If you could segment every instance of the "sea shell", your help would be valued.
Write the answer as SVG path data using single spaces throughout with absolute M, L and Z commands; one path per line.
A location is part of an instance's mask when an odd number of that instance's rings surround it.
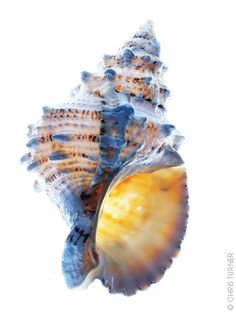
M 95 75 L 84 71 L 81 76 L 82 84 L 73 90 L 71 102 L 53 108 L 45 107 L 41 121 L 36 125 L 29 125 L 29 151 L 21 160 L 28 164 L 28 170 L 36 170 L 38 177 L 35 187 L 44 190 L 57 205 L 71 230 L 66 240 L 62 261 L 62 268 L 68 287 L 86 286 L 97 277 L 110 292 L 132 295 L 139 289 L 144 289 L 161 278 L 178 252 L 185 232 L 188 214 L 186 176 L 183 161 L 177 151 L 184 138 L 166 118 L 166 98 L 170 95 L 162 76 L 167 68 L 159 59 L 160 47 L 153 30 L 152 23 L 148 20 L 115 55 L 105 55 L 99 70 Z

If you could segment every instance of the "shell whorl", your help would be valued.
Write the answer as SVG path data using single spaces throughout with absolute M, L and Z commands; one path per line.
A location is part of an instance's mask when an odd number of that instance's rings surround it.
M 66 242 L 62 260 L 62 267 L 68 287 L 75 287 L 90 279 L 98 278 L 113 292 L 121 292 L 130 295 L 156 281 L 170 264 L 179 247 L 184 234 L 188 209 L 187 202 L 186 177 L 182 159 L 177 152 L 183 137 L 166 118 L 166 100 L 170 94 L 163 80 L 163 75 L 167 68 L 160 60 L 160 44 L 156 39 L 151 22 L 146 22 L 123 46 L 115 55 L 105 55 L 97 73 L 93 74 L 85 71 L 81 73 L 82 84 L 73 90 L 71 102 L 59 106 L 55 108 L 44 107 L 41 121 L 36 125 L 29 125 L 29 152 L 22 157 L 22 161 L 28 164 L 28 170 L 34 170 L 38 173 L 37 186 L 44 190 L 58 207 L 71 230 Z M 162 228 L 164 235 L 169 225 L 168 240 L 160 240 L 161 245 L 152 240 L 148 242 L 153 233 L 159 236 L 158 228 Z M 160 208 L 155 205 L 155 189 L 162 191 L 164 185 L 168 186 L 166 193 L 159 193 L 160 202 L 167 203 Z M 121 207 L 124 215 L 125 210 L 130 213 L 123 216 L 120 227 L 113 218 L 118 215 L 116 207 Z M 151 218 L 141 220 L 142 215 L 133 210 L 134 206 L 147 208 L 143 215 Z M 127 189 L 140 191 L 135 196 L 135 200 L 126 193 Z M 153 224 L 151 220 L 161 220 L 164 215 L 162 226 Z M 126 234 L 126 240 L 119 240 L 119 232 Z M 148 253 L 140 254 L 140 249 L 146 246 Z M 116 252 L 120 248 L 120 255 L 126 263 L 122 263 Z M 124 198 L 127 205 L 124 209 L 120 200 Z M 144 188 L 145 182 L 149 182 L 149 190 Z M 130 247 L 130 240 L 138 245 Z M 143 198 L 144 194 L 149 198 L 149 203 Z M 142 225 L 146 221 L 146 226 L 142 232 Z M 132 227 L 138 232 L 133 234 Z M 137 272 L 142 273 L 141 277 L 137 276 Z M 138 204 L 139 196 L 142 206 Z M 135 225 L 129 223 L 131 218 Z M 136 263 L 131 261 L 137 257 Z M 107 243 L 113 243 L 113 248 Z M 144 261 L 147 255 L 146 265 Z

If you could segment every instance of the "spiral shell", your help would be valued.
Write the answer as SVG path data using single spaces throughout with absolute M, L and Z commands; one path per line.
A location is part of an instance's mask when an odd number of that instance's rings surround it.
M 186 176 L 183 161 L 177 151 L 184 138 L 166 118 L 166 102 L 169 92 L 163 80 L 163 74 L 167 68 L 159 59 L 160 45 L 156 39 L 151 22 L 146 22 L 115 55 L 105 55 L 98 72 L 94 74 L 84 71 L 81 75 L 82 84 L 73 90 L 71 101 L 54 108 L 44 107 L 41 121 L 36 125 L 29 125 L 29 141 L 27 145 L 29 152 L 21 158 L 28 166 L 28 171 L 36 170 L 38 176 L 35 186 L 46 192 L 59 209 L 64 219 L 70 228 L 70 233 L 66 240 L 62 261 L 62 268 L 68 287 L 86 286 L 97 277 L 110 292 L 132 295 L 139 289 L 144 289 L 161 278 L 178 252 L 185 232 L 188 214 Z

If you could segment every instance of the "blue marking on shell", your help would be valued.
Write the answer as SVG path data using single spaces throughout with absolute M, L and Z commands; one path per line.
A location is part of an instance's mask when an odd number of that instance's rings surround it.
M 156 65 L 157 63 L 157 69 L 159 69 L 163 66 L 163 62 L 161 61 L 157 61 Z
M 86 71 L 82 71 L 81 74 L 81 80 L 85 83 L 87 83 L 91 77 L 92 75 L 92 74 Z
M 159 105 L 160 102 L 158 98 L 154 98 L 154 100 L 153 98 L 151 102 L 153 106 L 155 106 Z
M 129 66 L 131 63 L 131 59 L 133 58 L 134 54 L 132 51 L 133 50 L 128 49 L 125 49 L 123 53 L 123 61 L 125 66 Z
M 109 68 L 110 69 L 107 69 L 104 73 L 107 79 L 111 81 L 113 81 L 116 75 L 116 73 L 113 69 Z
M 175 129 L 175 126 L 171 124 L 161 124 L 160 126 L 160 130 L 165 136 L 169 136 L 174 129 Z
M 142 79 L 142 83 L 143 82 L 148 85 L 150 85 L 152 81 L 152 77 L 143 77 Z
M 101 137 L 100 144 L 100 148 L 103 149 L 107 149 L 108 145 L 112 146 L 113 150 L 111 151 L 113 151 L 119 148 L 124 146 L 126 142 L 123 137 L 111 137 L 111 135 L 104 135 L 102 136 Z
M 36 167 L 37 169 L 39 165 L 37 161 L 35 161 L 31 163 L 27 168 L 28 171 L 36 170 Z
M 23 155 L 20 160 L 21 163 L 23 163 L 29 160 L 29 154 L 28 153 L 24 155 Z
M 25 145 L 29 148 L 35 148 L 33 147 L 37 146 L 38 142 L 38 138 L 36 137 L 34 138 L 33 138 Z
M 41 109 L 43 109 L 43 113 L 46 114 L 51 111 L 52 111 L 52 108 L 48 106 L 45 106 Z
M 56 141 L 62 143 L 66 142 L 71 140 L 71 134 L 61 133 L 57 133 L 59 134 L 54 134 L 52 137 L 53 141 Z
M 83 266 L 83 261 L 84 257 L 83 252 L 80 247 L 76 246 L 72 244 L 68 244 L 66 243 L 62 258 L 62 270 L 65 280 L 66 283 L 69 288 L 72 288 L 80 285 L 84 280 L 86 276 L 85 274 L 81 274 L 81 270 Z
M 100 163 L 97 168 L 93 181 L 93 185 L 99 182 L 104 178 L 104 173 L 108 166 L 110 172 L 115 170 L 120 166 L 122 162 L 119 156 L 121 149 L 125 144 L 126 142 L 124 138 L 125 134 L 126 126 L 131 122 L 134 113 L 134 109 L 132 105 L 128 103 L 124 104 L 119 104 L 118 106 L 112 107 L 104 106 L 102 113 L 102 126 L 101 133 L 99 141 L 101 153 L 100 158 Z M 105 173 L 105 178 L 107 175 Z M 113 135 L 113 131 L 115 135 Z M 112 121 L 112 123 L 109 122 Z
M 144 58 L 145 63 L 146 62 L 150 62 L 151 60 L 151 59 L 150 55 L 145 55 Z
M 166 88 L 160 88 L 161 95 L 162 93 L 166 99 L 168 97 L 170 96 L 170 90 Z
M 88 217 L 81 215 L 74 225 L 66 241 L 64 250 L 62 258 L 62 271 L 64 275 L 66 283 L 67 283 L 68 287 L 72 288 L 80 285 L 84 280 L 88 273 L 86 267 L 84 263 L 86 253 L 87 255 L 85 243 L 89 236 L 90 235 L 92 222 Z M 96 262 L 91 260 L 91 267 L 93 262 L 93 268 Z
M 139 94 L 134 97 L 137 102 L 143 102 L 144 100 L 143 95 L 141 94 Z
M 52 161 L 63 160 L 68 158 L 68 154 L 59 152 L 54 152 L 49 156 L 49 160 Z
M 155 39 L 150 39 L 150 40 L 149 42 L 152 47 L 153 47 L 154 51 L 154 52 L 158 58 L 160 55 L 160 43 Z

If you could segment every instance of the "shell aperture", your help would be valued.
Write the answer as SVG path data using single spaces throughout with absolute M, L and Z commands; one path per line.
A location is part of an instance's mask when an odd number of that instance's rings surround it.
M 68 287 L 86 286 L 95 279 L 100 279 L 104 286 L 108 287 L 111 293 L 122 293 L 132 295 L 158 281 L 163 275 L 178 252 L 185 233 L 188 214 L 188 196 L 185 170 L 182 159 L 177 151 L 184 138 L 166 118 L 166 100 L 170 93 L 163 80 L 163 75 L 167 68 L 160 60 L 160 44 L 156 39 L 151 22 L 146 22 L 123 46 L 115 55 L 105 55 L 98 72 L 94 74 L 85 71 L 81 73 L 82 84 L 73 90 L 71 101 L 54 108 L 44 107 L 42 117 L 38 124 L 29 126 L 29 141 L 27 145 L 29 152 L 22 157 L 22 162 L 27 164 L 28 170 L 37 172 L 36 188 L 43 190 L 58 207 L 65 221 L 71 230 L 66 240 L 62 260 L 62 270 Z

